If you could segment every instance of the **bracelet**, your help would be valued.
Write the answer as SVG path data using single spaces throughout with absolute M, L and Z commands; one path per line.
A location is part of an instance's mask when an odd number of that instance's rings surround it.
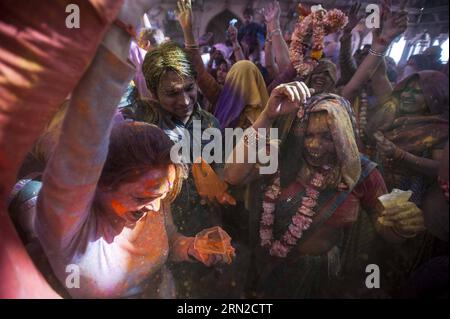
M 127 24 L 121 20 L 120 19 L 116 19 L 114 22 L 114 24 L 120 28 L 128 34 L 131 38 L 136 39 L 137 35 L 137 33 L 135 29 L 131 24 Z
M 256 147 L 257 146 L 258 134 L 257 130 L 252 127 L 254 126 L 252 126 L 248 128 L 244 133 L 243 139 L 244 143 L 247 147 L 254 146 Z
M 244 144 L 248 147 L 257 147 L 259 138 L 260 139 L 264 139 L 264 145 L 270 144 L 270 140 L 266 137 L 260 137 L 258 131 L 252 126 L 250 126 L 244 133 L 243 140 Z
M 277 29 L 273 31 L 272 31 L 269 36 L 269 38 L 271 38 L 275 35 L 281 35 L 282 33 L 281 29 Z
M 239 46 L 235 47 L 234 46 L 233 51 L 235 51 L 236 52 L 241 50 L 242 48 Z
M 383 52 L 378 52 L 374 50 L 371 47 L 369 50 L 369 54 L 379 57 L 384 57 L 385 55 L 385 53 Z
M 199 45 L 197 44 L 191 44 L 193 45 L 187 44 L 185 42 L 185 48 L 188 49 L 199 49 Z

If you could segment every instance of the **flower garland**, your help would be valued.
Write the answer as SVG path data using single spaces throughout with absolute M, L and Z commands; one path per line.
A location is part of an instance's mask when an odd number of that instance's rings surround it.
M 323 54 L 323 45 L 325 36 L 343 29 L 348 22 L 348 18 L 342 11 L 335 9 L 328 11 L 324 10 L 320 5 L 311 7 L 312 12 L 305 16 L 306 13 L 303 7 L 299 4 L 300 17 L 292 36 L 289 52 L 291 61 L 299 76 L 303 78 L 307 77 L 317 65 L 319 60 Z M 308 35 L 312 35 L 312 43 L 310 57 L 306 58 L 304 56 L 308 48 L 307 39 Z
M 275 219 L 275 204 L 281 194 L 280 177 L 280 172 L 278 171 L 272 183 L 265 191 L 262 206 L 262 214 L 260 224 L 260 232 L 261 246 L 269 249 L 270 255 L 278 257 L 286 257 L 292 248 L 297 245 L 298 240 L 302 237 L 304 231 L 306 231 L 312 225 L 312 217 L 314 217 L 316 212 L 313 209 L 317 206 L 317 202 L 320 195 L 320 191 L 325 184 L 326 178 L 331 169 L 329 166 L 324 166 L 320 172 L 316 172 L 306 188 L 306 197 L 303 197 L 301 204 L 296 214 L 292 217 L 291 222 L 286 231 L 282 236 L 280 240 L 274 240 L 273 235 L 273 227 Z
M 360 96 L 360 100 L 361 102 L 358 116 L 359 122 L 359 133 L 361 138 L 363 138 L 365 134 L 365 129 L 367 125 L 367 121 L 368 103 L 368 98 L 367 93 L 365 89 L 363 89 Z

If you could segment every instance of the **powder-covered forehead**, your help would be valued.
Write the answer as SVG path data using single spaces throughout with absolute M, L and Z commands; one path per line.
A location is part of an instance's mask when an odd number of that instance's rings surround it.
M 329 93 L 325 93 L 314 96 L 310 101 L 310 103 L 308 106 L 310 114 L 311 113 L 323 111 L 330 112 L 334 114 L 340 118 L 338 122 L 343 121 L 345 124 L 350 123 L 354 136 L 358 139 L 358 132 L 356 123 L 356 119 L 351 106 L 348 100 L 344 98 L 334 94 Z M 340 123 L 336 123 L 336 125 L 340 125 Z
M 187 54 L 187 52 L 175 43 L 171 42 L 166 42 L 155 49 L 148 52 L 145 57 L 142 67 L 142 70 L 148 87 L 151 91 L 155 92 L 163 75 L 169 70 L 171 70 L 183 76 L 196 78 L 196 73 L 191 61 Z
M 179 74 L 176 70 L 168 69 L 163 74 L 160 79 L 158 88 L 166 89 L 175 88 L 182 88 L 187 85 L 191 85 L 191 84 L 195 83 L 195 79 L 191 76 L 187 76 L 185 75 Z
M 325 125 L 328 119 L 328 112 L 325 110 L 313 110 L 310 115 L 309 122 L 308 120 L 308 125 L 312 122 L 321 122 Z

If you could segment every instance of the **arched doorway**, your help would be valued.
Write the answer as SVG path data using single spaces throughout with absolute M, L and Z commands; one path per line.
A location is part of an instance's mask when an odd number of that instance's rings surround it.
M 226 38 L 226 32 L 229 25 L 229 21 L 233 19 L 237 19 L 239 25 L 241 22 L 240 18 L 238 17 L 228 9 L 225 10 L 213 17 L 209 22 L 206 29 L 206 32 L 212 32 L 214 35 L 214 43 L 218 43 L 225 42 Z

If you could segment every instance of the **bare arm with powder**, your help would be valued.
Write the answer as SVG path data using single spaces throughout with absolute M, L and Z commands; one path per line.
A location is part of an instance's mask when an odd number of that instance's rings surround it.
M 276 119 L 283 115 L 290 114 L 297 111 L 306 103 L 306 99 L 311 97 L 310 89 L 302 82 L 294 82 L 280 85 L 273 90 L 266 107 L 249 130 L 253 130 L 264 129 L 269 130 Z M 237 144 L 230 156 L 225 167 L 224 174 L 224 178 L 226 182 L 232 185 L 241 185 L 248 182 L 248 178 L 255 167 L 254 163 L 249 162 L 249 158 L 248 145 L 241 139 Z M 241 158 L 239 152 L 243 152 L 243 163 L 237 163 L 236 158 Z
M 222 87 L 206 69 L 203 63 L 195 36 L 194 37 L 192 22 L 193 21 L 192 14 L 192 5 L 190 0 L 180 0 L 177 2 L 178 8 L 178 20 L 182 28 L 185 42 L 186 49 L 191 59 L 197 74 L 197 83 L 200 89 L 209 102 L 214 106 L 217 101 L 222 90 Z
M 280 6 L 279 1 L 273 1 L 263 11 L 268 30 L 268 36 L 272 42 L 272 46 L 276 62 L 281 72 L 289 68 L 291 64 L 289 53 L 289 49 L 287 44 L 283 36 L 280 25 L 280 18 L 281 10 Z
M 62 127 L 61 135 L 52 155 L 49 160 L 43 178 L 43 186 L 38 198 L 36 224 L 36 230 L 44 247 L 49 251 L 64 252 L 81 229 L 89 214 L 99 178 L 107 155 L 111 121 L 116 111 L 116 107 L 126 87 L 134 73 L 133 67 L 126 62 L 130 40 L 129 36 L 122 30 L 113 26 L 108 32 L 92 64 L 74 91 Z
M 383 5 L 383 18 L 381 32 L 376 31 L 373 33 L 372 52 L 377 52 L 377 54 L 369 53 L 362 63 L 358 68 L 348 84 L 341 90 L 341 95 L 351 101 L 356 95 L 359 90 L 375 73 L 382 61 L 384 52 L 387 50 L 392 41 L 406 30 L 407 24 L 407 17 L 408 13 L 404 10 L 405 0 L 401 7 L 401 11 L 397 13 L 392 13 L 387 1 L 385 1 Z

